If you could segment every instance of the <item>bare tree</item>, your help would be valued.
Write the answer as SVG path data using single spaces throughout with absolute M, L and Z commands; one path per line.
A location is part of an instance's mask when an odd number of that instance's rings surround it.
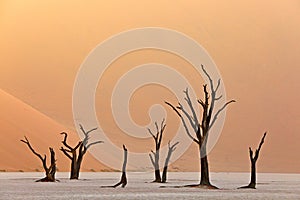
M 49 147 L 50 154 L 51 156 L 50 161 L 50 165 L 48 168 L 47 163 L 47 157 L 45 154 L 43 158 L 41 155 L 34 150 L 26 136 L 25 135 L 24 140 L 19 140 L 24 143 L 25 143 L 32 152 L 35 155 L 42 161 L 43 169 L 44 167 L 46 177 L 36 181 L 39 182 L 54 182 L 56 181 L 55 177 L 56 169 L 56 164 L 55 153 L 53 149 L 54 148 Z
M 119 186 L 120 184 L 123 189 L 127 184 L 126 169 L 128 157 L 128 151 L 125 145 L 123 145 L 124 157 L 122 169 L 122 174 L 120 182 L 119 182 L 113 186 L 115 188 Z
M 115 188 L 119 186 L 120 184 L 123 189 L 127 184 L 126 170 L 128 157 L 128 151 L 125 145 L 123 144 L 124 157 L 122 169 L 122 175 L 120 181 L 116 184 L 112 186 L 101 186 L 101 188 Z
M 160 150 L 162 139 L 163 133 L 165 129 L 166 125 L 165 123 L 165 119 L 163 119 L 161 123 L 161 125 L 160 129 L 159 129 L 157 122 L 155 122 L 156 130 L 156 134 L 152 133 L 152 132 L 148 127 L 148 131 L 153 138 L 155 143 L 155 153 L 152 149 L 151 152 L 149 155 L 151 162 L 154 167 L 155 171 L 155 180 L 152 182 L 161 182 L 160 169 L 159 164 Z
M 65 132 L 60 133 L 65 136 L 62 142 L 62 144 L 65 146 L 60 148 L 60 149 L 71 161 L 71 170 L 70 179 L 78 179 L 79 177 L 80 170 L 82 161 L 85 154 L 90 147 L 96 144 L 103 143 L 103 141 L 97 141 L 90 143 L 88 143 L 90 136 L 89 134 L 94 131 L 98 129 L 96 128 L 94 128 L 88 131 L 85 131 L 82 125 L 80 125 L 80 128 L 84 135 L 84 139 L 83 140 L 78 142 L 78 143 L 74 148 L 67 144 L 67 138 L 68 134 Z
M 168 152 L 165 162 L 163 171 L 162 176 L 162 181 L 160 182 L 165 183 L 166 183 L 167 179 L 167 175 L 169 162 L 172 154 L 176 149 L 176 146 L 180 143 L 178 142 L 177 142 L 172 145 L 170 144 L 170 140 L 168 143 Z
M 198 118 L 192 102 L 187 89 L 184 92 L 185 96 L 185 100 L 188 105 L 190 112 L 179 102 L 177 106 L 173 106 L 170 102 L 164 102 L 168 105 L 173 109 L 180 118 L 182 122 L 187 134 L 198 146 L 200 157 L 201 174 L 200 183 L 196 185 L 190 185 L 194 187 L 202 186 L 200 187 L 217 188 L 210 183 L 209 172 L 209 168 L 207 155 L 206 148 L 210 130 L 216 122 L 219 115 L 229 104 L 235 102 L 235 100 L 228 101 L 220 108 L 215 113 L 215 103 L 222 98 L 222 95 L 218 96 L 216 95 L 222 81 L 219 78 L 216 88 L 212 79 L 202 64 L 202 69 L 205 74 L 209 79 L 210 91 L 210 95 L 207 89 L 207 85 L 203 85 L 204 95 L 204 100 L 199 99 L 198 102 L 202 108 L 202 118 Z M 190 129 L 188 126 L 188 122 L 192 128 L 192 131 Z M 191 133 L 193 131 L 195 135 L 194 137 Z
M 256 149 L 255 154 L 254 156 L 253 154 L 253 152 L 250 146 L 249 149 L 249 155 L 251 163 L 251 179 L 249 185 L 241 187 L 239 188 L 247 188 L 256 189 L 256 163 L 258 159 L 260 151 L 267 133 L 265 132 L 260 142 L 258 149 Z

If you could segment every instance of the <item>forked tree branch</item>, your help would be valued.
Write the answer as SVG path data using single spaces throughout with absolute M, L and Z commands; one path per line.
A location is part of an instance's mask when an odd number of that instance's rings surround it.
M 256 162 L 259 156 L 259 153 L 264 142 L 264 140 L 266 136 L 267 132 L 265 132 L 261 140 L 258 148 L 255 152 L 255 155 L 253 159 L 254 159 Z
M 26 136 L 23 137 L 26 139 L 23 140 L 22 138 L 20 141 L 26 144 L 27 144 L 27 145 L 32 152 L 33 153 L 44 163 L 46 159 L 46 155 L 44 155 L 44 159 L 41 155 L 41 154 L 38 153 L 34 150 Z
M 166 101 L 164 102 L 173 109 L 180 118 L 183 124 L 187 134 L 195 143 L 199 144 L 199 141 L 191 135 L 191 134 L 183 117 L 175 107 L 170 103 Z
M 214 116 L 212 121 L 209 127 L 209 129 L 213 126 L 217 119 L 220 113 L 230 104 L 236 102 L 235 100 L 230 100 L 232 101 L 229 101 L 226 103 L 218 110 Z

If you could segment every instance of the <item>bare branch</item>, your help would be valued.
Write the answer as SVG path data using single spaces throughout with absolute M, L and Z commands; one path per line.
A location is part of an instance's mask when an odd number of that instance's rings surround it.
M 155 162 L 151 154 L 149 154 L 150 159 L 153 166 L 155 167 Z
M 223 107 L 218 110 L 214 116 L 214 117 L 209 127 L 209 129 L 213 126 L 217 119 L 219 114 L 231 103 L 237 102 L 234 100 L 232 100 L 228 102 L 223 105 Z
M 151 153 L 155 156 L 156 153 L 152 150 L 151 149 Z
M 44 158 L 38 153 L 34 150 L 26 136 L 24 136 L 25 140 L 23 140 L 21 139 L 20 141 L 26 144 L 27 144 L 27 145 L 32 152 L 33 153 L 39 158 L 40 158 L 41 161 L 44 162 L 46 158 L 46 156 L 44 156 Z
M 164 130 L 165 130 L 166 124 L 164 124 L 165 119 L 163 119 L 161 125 L 161 127 L 158 140 L 158 146 L 160 149 L 163 134 Z
M 150 134 L 154 139 L 155 141 L 156 137 L 155 136 L 150 129 L 151 128 L 147 128 L 147 129 Z
M 211 91 L 215 92 L 214 91 L 213 84 L 213 81 L 208 73 L 205 69 L 203 65 L 201 65 L 203 71 L 208 78 L 210 82 Z
M 181 110 L 189 121 L 190 123 L 190 124 L 194 130 L 195 132 L 196 130 L 195 126 L 196 127 L 195 121 L 193 119 L 183 107 L 179 102 L 179 106 L 177 108 Z
M 219 78 L 218 81 L 216 88 L 214 90 L 215 93 L 217 93 L 217 91 L 219 88 L 221 81 Z
M 258 148 L 255 153 L 255 158 L 254 156 L 255 161 L 258 159 L 259 153 L 264 142 L 264 140 L 266 136 L 267 132 L 265 132 L 261 140 Z
M 87 149 L 88 149 L 92 146 L 97 144 L 104 143 L 103 141 L 97 141 L 93 142 L 87 145 L 86 148 Z
M 97 130 L 99 128 L 97 127 L 94 128 L 86 132 L 86 134 L 88 134 L 92 132 Z
M 157 122 L 155 122 L 156 132 L 157 130 L 156 135 L 156 139 L 158 139 L 159 131 L 158 125 Z
M 191 135 L 189 130 L 183 117 L 182 116 L 175 107 L 171 104 L 167 102 L 164 102 L 171 107 L 178 115 L 180 117 L 185 129 L 187 134 L 195 143 L 199 144 L 199 141 Z
M 78 147 L 79 149 L 80 145 L 84 142 L 80 141 L 79 141 L 77 145 L 76 144 L 75 148 L 72 149 L 72 151 L 76 151 Z
M 219 97 L 215 97 L 215 101 L 216 101 L 220 100 L 223 96 L 221 94 Z
M 194 124 L 193 128 L 195 129 L 197 124 L 199 124 L 197 117 L 196 112 L 192 104 L 192 102 L 189 95 L 188 90 L 188 88 L 186 88 L 186 90 L 184 92 L 186 96 L 186 97 L 185 99 L 188 104 L 193 116 L 192 119 L 193 117 Z
M 249 154 L 252 161 L 253 159 L 253 152 L 250 146 L 249 149 Z
M 70 160 L 72 160 L 72 156 L 67 152 L 69 152 L 71 151 L 64 149 L 62 146 L 60 149 Z
M 205 106 L 205 103 L 200 99 L 197 100 L 199 104 L 203 107 Z
M 168 145 L 169 150 L 173 151 L 171 152 L 175 151 L 176 147 L 179 143 L 180 142 L 177 142 L 172 145 L 171 146 L 170 142 L 169 140 Z
M 181 119 L 182 117 L 182 116 L 176 108 L 170 103 L 165 101 L 165 103 L 171 107 L 177 114 Z
M 67 138 L 68 136 L 66 132 L 63 132 L 59 134 L 64 135 L 64 138 L 62 142 L 64 146 L 71 150 L 74 149 L 72 147 L 67 144 Z

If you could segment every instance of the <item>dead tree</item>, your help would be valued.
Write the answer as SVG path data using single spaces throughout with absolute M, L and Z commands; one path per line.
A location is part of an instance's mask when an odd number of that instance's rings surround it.
M 180 118 L 188 136 L 197 144 L 199 150 L 201 171 L 200 183 L 196 185 L 191 185 L 194 187 L 198 187 L 217 188 L 210 183 L 208 159 L 206 149 L 210 130 L 216 122 L 219 115 L 229 104 L 235 102 L 235 100 L 228 101 L 220 108 L 215 112 L 215 103 L 222 98 L 222 95 L 218 96 L 216 95 L 222 81 L 219 79 L 215 88 L 214 82 L 209 75 L 202 64 L 202 69 L 205 74 L 209 79 L 210 95 L 208 91 L 206 83 L 203 87 L 204 93 L 204 100 L 199 99 L 198 102 L 202 108 L 202 118 L 198 118 L 192 102 L 187 89 L 184 92 L 185 96 L 185 100 L 188 105 L 190 112 L 179 102 L 177 106 L 173 106 L 170 102 L 164 102 L 173 109 Z M 190 124 L 192 130 L 191 132 L 187 124 Z M 195 136 L 191 135 L 193 130 Z
M 38 153 L 34 150 L 26 136 L 25 135 L 25 139 L 19 140 L 24 143 L 25 143 L 35 156 L 36 155 L 42 162 L 42 164 L 45 171 L 45 176 L 46 177 L 36 181 L 37 182 L 54 182 L 56 181 L 55 177 L 56 169 L 56 164 L 55 153 L 53 149 L 54 148 L 49 147 L 50 154 L 51 156 L 50 161 L 50 165 L 48 168 L 47 163 L 47 157 L 45 154 L 43 158 L 39 153 Z
M 123 145 L 124 157 L 122 169 L 122 174 L 120 182 L 119 182 L 113 186 L 115 188 L 119 186 L 120 184 L 123 189 L 127 184 L 126 169 L 128 157 L 128 151 L 125 145 Z
M 250 146 L 249 149 L 249 155 L 251 163 L 251 179 L 249 185 L 241 187 L 239 188 L 245 188 L 256 189 L 256 163 L 258 159 L 260 151 L 267 133 L 265 132 L 260 142 L 258 149 L 256 149 L 255 154 L 254 156 L 253 154 L 253 152 Z
M 122 169 L 122 175 L 120 181 L 116 184 L 112 186 L 101 186 L 101 188 L 115 188 L 119 186 L 120 184 L 123 189 L 127 184 L 126 169 L 128 157 L 128 151 L 125 145 L 123 144 L 124 157 Z
M 85 131 L 82 125 L 80 125 L 80 128 L 84 135 L 84 139 L 83 140 L 78 142 L 78 143 L 74 148 L 67 144 L 67 139 L 68 135 L 65 131 L 60 134 L 64 135 L 64 140 L 63 138 L 62 144 L 65 146 L 60 148 L 60 149 L 71 161 L 71 168 L 70 179 L 78 179 L 79 177 L 80 170 L 82 161 L 85 154 L 90 147 L 96 144 L 103 143 L 103 141 L 97 141 L 90 143 L 88 143 L 90 136 L 89 134 L 94 131 L 98 129 L 96 128 L 94 128 L 88 131 Z
M 151 162 L 155 170 L 155 180 L 152 182 L 161 182 L 160 169 L 159 164 L 160 150 L 162 139 L 163 133 L 165 129 L 166 125 L 165 123 L 165 119 L 163 119 L 160 129 L 159 128 L 157 122 L 155 122 L 156 130 L 156 134 L 153 134 L 151 130 L 148 127 L 148 131 L 153 138 L 155 143 L 155 153 L 152 149 L 151 152 L 149 155 Z
M 160 182 L 165 183 L 166 183 L 167 179 L 167 175 L 169 162 L 172 154 L 176 149 L 176 146 L 180 143 L 178 142 L 177 142 L 172 145 L 170 144 L 170 140 L 168 143 L 168 152 L 165 162 L 163 171 L 162 176 L 162 181 Z

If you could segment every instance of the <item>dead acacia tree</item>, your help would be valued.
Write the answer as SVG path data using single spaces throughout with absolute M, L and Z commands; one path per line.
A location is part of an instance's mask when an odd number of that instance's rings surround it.
M 113 186 L 115 188 L 119 186 L 120 184 L 123 189 L 127 184 L 126 170 L 128 155 L 128 151 L 125 145 L 123 145 L 124 157 L 122 169 L 122 174 L 120 182 L 119 182 Z
M 149 127 L 148 130 L 148 131 L 153 138 L 155 143 L 155 153 L 152 149 L 151 152 L 149 155 L 151 162 L 155 170 L 155 180 L 152 182 L 161 182 L 160 170 L 159 163 L 160 154 L 160 150 L 162 139 L 163 133 L 165 129 L 166 125 L 165 123 L 165 119 L 163 119 L 161 123 L 161 125 L 160 130 L 157 123 L 158 122 L 155 122 L 156 130 L 156 134 L 153 134 Z
M 101 186 L 101 188 L 115 188 L 119 186 L 120 184 L 123 189 L 127 184 L 126 170 L 128 157 L 128 151 L 125 145 L 123 144 L 124 157 L 122 169 L 122 175 L 120 181 L 116 184 L 112 186 Z
M 215 106 L 216 102 L 222 98 L 222 95 L 218 96 L 216 95 L 222 81 L 219 79 L 215 88 L 214 82 L 202 64 L 202 69 L 204 73 L 209 79 L 210 95 L 207 88 L 207 84 L 203 85 L 204 95 L 204 100 L 199 99 L 198 102 L 202 108 L 202 118 L 198 118 L 197 114 L 195 110 L 187 89 L 184 92 L 185 96 L 185 100 L 188 105 L 190 112 L 179 102 L 177 106 L 173 106 L 170 102 L 164 102 L 173 109 L 180 118 L 188 136 L 195 142 L 198 146 L 200 157 L 201 175 L 200 179 L 200 183 L 196 185 L 191 185 L 191 187 L 198 187 L 217 188 L 210 183 L 209 172 L 209 167 L 208 163 L 207 150 L 206 148 L 210 130 L 216 122 L 219 115 L 229 104 L 235 102 L 235 100 L 228 101 L 220 108 L 215 112 Z M 189 123 L 195 136 L 193 136 L 188 126 L 188 122 Z
M 60 133 L 65 136 L 64 137 L 62 144 L 65 146 L 60 148 L 60 149 L 71 161 L 71 168 L 70 179 L 78 179 L 83 158 L 87 151 L 90 147 L 96 144 L 103 143 L 103 141 L 97 141 L 90 143 L 88 143 L 90 136 L 89 134 L 94 131 L 98 128 L 94 128 L 88 131 L 85 131 L 82 125 L 80 125 L 80 129 L 83 133 L 84 135 L 84 139 L 78 142 L 78 143 L 75 147 L 71 147 L 67 142 L 68 133 L 64 132 Z
M 48 168 L 47 163 L 47 157 L 45 154 L 43 158 L 41 155 L 34 150 L 26 136 L 25 135 L 24 140 L 19 140 L 24 143 L 25 143 L 35 156 L 36 155 L 42 162 L 42 164 L 45 171 L 45 177 L 41 179 L 36 181 L 37 182 L 54 182 L 56 181 L 55 177 L 56 169 L 56 164 L 55 153 L 53 149 L 54 148 L 49 147 L 50 155 L 50 165 Z
M 176 146 L 180 143 L 178 142 L 177 142 L 172 145 L 170 144 L 170 140 L 168 143 L 168 151 L 164 166 L 163 172 L 162 174 L 162 178 L 161 182 L 164 183 L 166 183 L 167 179 L 167 175 L 169 162 L 172 154 L 176 149 Z
M 239 188 L 245 188 L 256 189 L 256 163 L 258 159 L 260 151 L 267 133 L 265 132 L 260 142 L 258 149 L 256 149 L 255 154 L 254 156 L 253 154 L 253 152 L 250 146 L 249 149 L 249 155 L 251 163 L 251 179 L 249 185 L 241 187 Z

